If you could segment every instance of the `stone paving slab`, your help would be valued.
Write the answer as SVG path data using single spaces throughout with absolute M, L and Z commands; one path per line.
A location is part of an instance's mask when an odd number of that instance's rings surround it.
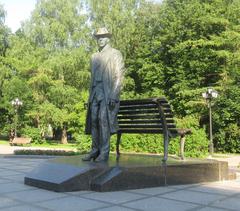
M 210 207 L 205 207 L 197 210 L 202 211 L 223 211 L 226 209 L 222 209 Z
M 24 185 L 23 180 L 25 174 L 36 166 L 45 161 L 45 159 L 9 158 L 0 157 L 0 210 L 13 211 L 72 211 L 83 211 L 87 210 L 94 211 L 151 211 L 179 211 L 183 210 L 192 211 L 233 211 L 240 210 L 240 179 L 229 181 L 207 183 L 186 185 L 161 187 L 122 191 L 101 193 L 89 191 L 82 191 L 62 193 L 53 192 Z
M 217 194 L 213 194 L 198 192 L 186 190 L 181 190 L 173 192 L 164 194 L 165 195 L 160 195 L 159 197 L 167 199 L 170 199 L 185 202 L 193 203 L 201 205 L 206 205 L 212 203 L 212 202 L 220 200 L 224 198 L 224 196 Z
M 140 210 L 153 211 L 182 211 L 192 209 L 198 207 L 198 205 L 191 203 L 183 202 L 172 200 L 162 198 L 154 197 L 150 197 L 145 199 L 134 201 L 124 204 L 126 207 L 133 208 Z
M 5 208 L 4 207 L 4 211 L 45 211 L 49 210 L 49 209 L 34 207 L 36 206 L 26 205 L 19 205 L 21 206 L 16 206 Z
M 116 204 L 120 204 L 125 203 L 131 201 L 138 200 L 144 198 L 145 198 L 145 196 L 128 192 L 124 191 L 117 191 L 115 192 L 95 192 L 84 195 L 84 198 L 89 199 L 95 200 L 108 203 Z
M 233 195 L 235 193 L 240 193 L 240 190 L 238 186 L 240 183 L 234 181 L 234 184 L 231 180 L 229 183 L 225 182 L 218 183 L 204 184 L 200 185 L 202 186 L 198 186 L 192 187 L 187 190 L 192 191 L 193 191 L 205 193 L 215 194 L 220 195 L 224 195 L 228 196 L 229 195 Z M 234 187 L 230 186 L 232 185 L 236 187 Z M 225 183 L 224 185 L 222 184 Z
M 111 206 L 111 207 L 100 209 L 97 210 L 101 211 L 133 211 L 136 209 L 132 209 L 118 206 Z
M 1 184 L 0 185 L 0 194 L 3 194 L 15 192 L 26 190 L 32 190 L 33 188 L 34 187 L 30 187 L 23 184 L 12 182 L 11 183 Z
M 138 189 L 132 190 L 128 190 L 127 192 L 140 194 L 147 195 L 158 195 L 167 193 L 176 191 L 176 189 L 175 189 L 170 186 L 162 188 L 157 187 L 151 188 Z
M 37 203 L 40 207 L 47 208 L 52 209 L 50 210 L 65 211 L 73 211 L 80 210 L 82 211 L 89 210 L 106 207 L 109 207 L 109 204 L 100 202 L 98 201 L 86 199 L 80 197 L 72 196 L 68 196 L 70 197 L 56 199 L 52 200 L 44 201 L 46 202 Z
M 232 197 L 228 198 L 224 200 L 220 200 L 213 203 L 212 202 L 212 206 L 218 207 L 221 208 L 230 209 L 238 211 L 240 210 L 240 198 L 238 197 Z
M 39 189 L 35 189 L 31 190 L 25 191 L 12 192 L 4 195 L 10 198 L 18 200 L 22 202 L 32 203 L 55 199 L 62 198 L 66 197 L 68 195 L 61 193 L 57 193 L 43 190 Z
M 20 203 L 12 199 L 5 196 L 0 196 L 0 209 L 2 209 L 4 207 L 11 206 L 15 205 L 20 204 Z

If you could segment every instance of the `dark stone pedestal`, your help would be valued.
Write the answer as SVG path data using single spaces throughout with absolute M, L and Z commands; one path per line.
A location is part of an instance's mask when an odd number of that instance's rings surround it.
M 85 162 L 81 161 L 82 156 L 61 157 L 49 160 L 42 164 L 31 172 L 25 177 L 25 184 L 37 187 L 59 192 L 83 190 L 106 191 L 114 191 L 150 187 L 154 187 L 168 185 L 186 184 L 224 180 L 228 179 L 228 166 L 227 162 L 221 162 L 213 160 L 205 160 L 193 159 L 184 161 L 176 159 L 170 157 L 167 164 L 162 164 L 160 156 L 138 155 L 121 155 L 119 162 L 115 161 L 115 155 L 111 155 L 108 163 Z

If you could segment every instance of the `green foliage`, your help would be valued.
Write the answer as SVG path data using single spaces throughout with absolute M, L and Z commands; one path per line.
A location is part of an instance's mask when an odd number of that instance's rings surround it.
M 124 0 L 126 1 L 118 0 L 100 0 L 102 1 L 96 0 L 89 0 L 87 4 L 89 15 L 92 25 L 92 30 L 95 30 L 100 27 L 105 26 L 109 29 L 112 34 L 112 42 L 113 46 L 119 49 L 125 57 L 130 47 L 129 43 L 134 35 L 136 29 L 135 20 L 136 16 L 135 15 L 141 5 L 145 1 L 139 0 Z
M 206 154 L 208 142 L 204 128 L 208 128 L 208 121 L 201 121 L 208 115 L 208 109 L 200 94 L 210 86 L 214 88 L 219 92 L 219 98 L 214 102 L 213 113 L 214 144 L 218 151 L 239 152 L 240 110 L 240 70 L 240 29 L 239 25 L 240 13 L 240 1 L 218 0 L 164 0 L 160 3 L 154 3 L 143 0 L 101 0 L 39 0 L 31 16 L 15 34 L 10 34 L 9 30 L 5 25 L 5 11 L 0 4 L 0 133 L 5 133 L 11 129 L 15 114 L 10 102 L 16 97 L 23 101 L 23 105 L 19 110 L 19 128 L 27 128 L 25 132 L 40 137 L 44 136 L 50 124 L 54 130 L 59 130 L 66 135 L 66 131 L 70 132 L 82 151 L 88 151 L 91 145 L 89 136 L 84 135 L 86 112 L 84 105 L 88 97 L 88 88 L 90 80 L 89 63 L 90 55 L 98 49 L 92 34 L 98 27 L 106 26 L 112 33 L 112 45 L 121 51 L 125 57 L 126 71 L 124 85 L 121 99 L 147 98 L 155 96 L 159 97 L 164 96 L 169 100 L 177 117 L 177 123 L 179 127 L 192 129 L 192 134 L 186 137 L 186 156 L 202 156 Z M 162 136 L 156 135 L 140 135 L 123 135 L 122 150 L 129 151 L 159 153 L 163 152 Z M 178 154 L 179 146 L 179 138 L 171 140 L 169 151 L 173 154 Z M 203 128 L 197 123 L 200 118 Z
M 229 124 L 229 125 L 225 127 L 216 133 L 215 138 L 216 141 L 217 139 L 217 149 L 222 152 L 226 152 L 239 153 L 240 151 L 240 144 L 239 140 L 240 134 L 240 129 L 238 125 L 236 124 Z
M 123 134 L 121 140 L 121 149 L 122 151 L 135 152 L 139 152 L 158 153 L 162 153 L 163 151 L 163 142 L 162 135 L 156 135 L 138 134 Z M 112 142 L 115 142 L 116 138 L 117 137 L 112 137 Z
M 5 26 L 4 22 L 5 24 L 5 17 L 6 13 L 1 3 L 0 6 L 0 56 L 4 56 L 5 54 L 5 52 L 8 46 L 8 39 L 9 29 Z
M 239 142 L 240 138 L 240 126 L 239 122 L 240 118 L 240 89 L 232 84 L 228 84 L 228 85 L 229 86 L 224 89 L 224 95 L 220 97 L 220 98 L 216 103 L 214 109 L 215 107 L 215 113 L 213 117 L 215 121 L 214 125 L 213 126 L 215 134 L 215 146 L 216 144 L 218 150 L 224 152 L 240 152 L 240 147 Z
M 197 116 L 193 116 L 189 115 L 181 119 L 177 119 L 177 127 L 180 128 L 186 128 L 191 129 L 191 133 L 190 135 L 186 135 L 185 148 L 185 156 L 190 157 L 203 157 L 207 155 L 208 151 L 208 147 L 209 141 L 205 132 L 203 128 L 200 128 L 199 123 L 199 119 Z M 175 150 L 179 149 L 179 147 L 175 145 L 172 146 L 172 142 L 170 145 L 170 151 L 172 147 Z M 178 138 L 173 141 L 173 144 L 177 142 L 179 145 L 179 138 Z
M 42 155 L 47 156 L 45 155 L 52 156 L 72 156 L 77 155 L 80 153 L 72 151 L 58 150 L 31 150 L 23 149 L 25 150 L 18 149 L 20 150 L 15 150 L 14 153 L 16 155 Z
M 44 142 L 43 138 L 42 138 L 40 129 L 39 128 L 27 127 L 25 129 L 24 127 L 21 131 L 21 135 L 24 137 L 32 138 L 32 142 L 34 143 L 38 143 L 40 144 Z
M 37 2 L 36 7 L 32 14 L 30 21 L 25 23 L 24 30 L 25 32 L 33 42 L 39 46 L 44 47 L 51 50 L 57 50 L 63 48 L 67 48 L 78 47 L 83 44 L 85 45 L 86 39 L 89 34 L 88 30 L 85 26 L 87 19 L 86 15 L 83 14 L 83 4 L 81 0 L 41 0 Z
M 188 135 L 190 136 L 186 138 L 185 151 L 185 156 L 190 157 L 205 157 L 208 153 L 208 146 L 209 142 L 205 132 L 204 129 L 198 129 L 192 128 L 192 135 Z
M 85 135 L 82 133 L 76 133 L 78 134 L 73 134 L 75 140 L 76 140 L 78 152 L 79 150 L 82 153 L 86 153 L 90 151 L 91 149 L 91 137 L 89 135 Z

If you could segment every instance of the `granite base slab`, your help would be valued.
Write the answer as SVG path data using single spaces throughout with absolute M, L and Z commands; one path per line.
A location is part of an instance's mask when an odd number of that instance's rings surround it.
M 83 190 L 104 191 L 113 191 L 151 187 L 170 185 L 186 184 L 215 181 L 226 180 L 228 179 L 228 163 L 226 162 L 212 160 L 194 159 L 190 159 L 183 161 L 173 157 L 170 157 L 166 164 L 161 163 L 162 157 L 160 156 L 142 155 L 130 154 L 132 155 L 122 154 L 118 162 L 116 160 L 115 155 L 110 155 L 108 163 L 82 162 L 82 156 L 74 156 L 57 158 L 51 159 L 42 164 L 24 177 L 25 184 L 41 188 L 58 192 L 63 192 Z

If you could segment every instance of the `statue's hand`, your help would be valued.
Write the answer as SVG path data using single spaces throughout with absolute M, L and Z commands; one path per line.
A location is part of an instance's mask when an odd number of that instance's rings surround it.
M 115 108 L 116 102 L 115 100 L 111 99 L 109 101 L 109 109 L 112 110 Z

